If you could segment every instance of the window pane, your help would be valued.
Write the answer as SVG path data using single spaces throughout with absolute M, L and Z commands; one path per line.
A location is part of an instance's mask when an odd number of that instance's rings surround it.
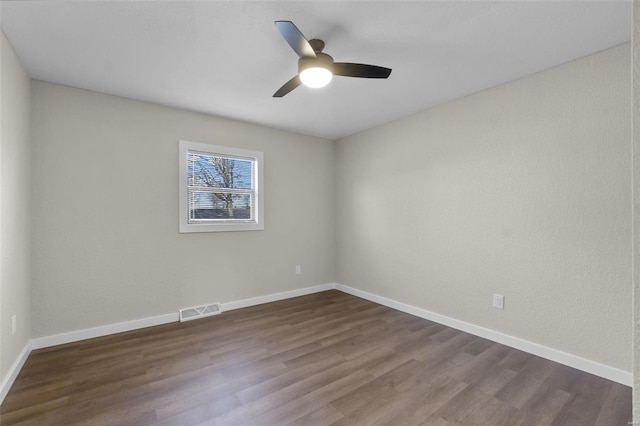
M 208 144 L 179 140 L 179 233 L 200 232 L 264 231 L 263 168 L 263 153 L 239 148 Z
M 200 191 L 189 191 L 189 220 L 197 220 L 251 220 L 253 217 L 253 199 L 252 194 L 246 193 L 239 194 L 215 193 Z
M 252 173 L 253 169 L 251 160 L 247 160 L 202 154 L 189 153 L 188 158 L 188 186 L 196 186 L 218 188 L 247 189 L 252 189 L 253 185 Z

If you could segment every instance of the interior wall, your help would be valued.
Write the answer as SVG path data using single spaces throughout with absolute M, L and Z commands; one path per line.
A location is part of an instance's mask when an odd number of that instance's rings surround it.
M 334 282 L 334 218 L 331 204 L 326 202 L 333 193 L 333 142 L 327 140 L 38 81 L 32 83 L 33 99 L 33 223 L 34 241 L 33 284 L 33 335 L 38 337 L 174 312 L 181 308 L 211 302 L 225 302 Z M 178 234 L 178 143 L 180 139 L 260 151 L 264 152 L 265 198 L 265 231 Z M 295 276 L 295 265 L 302 265 L 302 275 Z
M 632 371 L 631 288 L 631 164 L 629 142 L 631 133 L 630 100 L 630 46 L 625 44 L 563 65 L 343 139 L 337 142 L 337 282 L 628 371 Z M 491 308 L 493 293 L 505 295 L 505 310 Z
M 634 205 L 633 224 L 633 242 L 634 248 L 633 252 L 634 310 L 633 322 L 634 326 L 634 363 L 633 413 L 634 422 L 640 425 L 640 0 L 634 0 L 633 7 L 633 29 L 632 44 L 633 48 L 632 63 L 632 71 L 633 75 L 632 88 L 633 139 L 633 201 Z
M 31 238 L 30 215 L 30 128 L 30 79 L 21 66 L 16 55 L 4 34 L 0 32 L 0 202 L 0 382 L 4 380 L 9 370 L 29 341 L 31 328 L 30 321 L 30 244 Z M 12 334 L 11 317 L 16 315 L 16 333 Z

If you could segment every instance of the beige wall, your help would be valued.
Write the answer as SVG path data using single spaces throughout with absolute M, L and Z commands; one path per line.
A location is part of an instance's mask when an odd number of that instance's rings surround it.
M 226 302 L 331 282 L 334 278 L 334 223 L 332 206 L 327 201 L 333 193 L 333 145 L 331 141 L 42 82 L 33 81 L 33 216 L 34 248 L 33 277 L 33 335 L 37 337 L 173 312 L 180 308 L 208 302 Z M 178 234 L 178 139 L 263 151 L 265 176 L 265 231 Z M 295 264 L 302 264 L 302 276 L 294 275 Z
M 634 269 L 634 322 L 634 389 L 633 393 L 634 421 L 640 425 L 640 0 L 635 0 L 633 4 L 633 36 L 632 40 L 633 48 L 633 72 L 632 94 L 633 104 L 632 108 L 633 120 L 633 190 L 634 208 L 633 223 L 634 231 L 633 235 L 634 251 L 633 261 Z
M 450 103 L 338 141 L 337 146 L 337 282 L 616 367 L 631 372 L 631 229 L 630 92 L 630 45 L 621 46 Z M 491 308 L 492 293 L 505 294 L 505 311 Z
M 30 208 L 30 157 L 31 153 L 30 132 L 30 79 L 21 66 L 11 46 L 3 33 L 0 33 L 0 213 L 0 382 L 4 379 L 9 369 L 16 360 L 30 338 L 30 250 L 31 232 L 29 212 Z M 16 335 L 11 334 L 11 318 L 16 315 Z
M 630 190 L 629 46 L 621 46 L 451 103 L 333 143 L 320 139 L 42 82 L 32 81 L 33 280 L 32 329 L 36 337 L 167 313 L 202 302 L 229 301 L 335 281 L 496 330 L 630 371 L 631 367 L 631 315 Z M 29 220 L 17 213 L 28 209 L 29 110 L 29 81 L 2 37 L 2 212 L 1 373 L 5 372 L 29 338 Z M 265 151 L 266 201 L 266 230 L 257 232 L 177 234 L 177 144 L 178 138 Z M 506 294 L 506 309 L 502 312 L 489 307 L 492 292 Z M 16 338 L 9 339 L 12 309 L 22 318 Z M 295 263 L 303 265 L 303 276 L 293 275 Z

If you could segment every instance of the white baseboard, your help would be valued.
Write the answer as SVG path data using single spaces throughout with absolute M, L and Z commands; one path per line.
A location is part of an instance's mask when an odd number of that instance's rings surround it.
M 633 380 L 632 373 L 575 355 L 493 330 L 469 323 L 390 299 L 340 284 L 335 284 L 336 289 L 355 296 L 419 317 L 469 333 L 544 358 L 628 386 L 632 386 Z
M 31 339 L 31 349 L 37 349 L 64 344 L 107 335 L 174 322 L 179 321 L 179 315 L 176 309 L 176 312 L 162 315 L 102 326 Z M 336 286 L 332 283 L 288 291 L 236 301 L 221 303 L 222 312 L 271 302 L 305 295 L 333 289 Z
M 44 348 L 118 333 L 179 321 L 179 312 L 167 314 L 85 329 L 36 338 L 30 340 L 12 366 L 4 379 L 0 384 L 0 405 L 8 392 L 32 350 Z M 229 302 L 220 304 L 223 312 L 286 299 L 334 289 L 336 284 L 331 283 L 287 291 L 253 298 Z
M 129 321 L 102 326 L 42 337 L 32 339 L 31 344 L 32 349 L 37 349 L 64 344 L 102 336 L 154 326 L 178 321 L 179 317 L 177 312 L 158 316 L 150 317 Z
M 13 364 L 0 384 L 0 403 L 1 405 L 9 390 L 13 384 L 20 371 L 27 359 L 31 351 L 31 342 L 29 340 Z
M 605 378 L 628 386 L 632 386 L 632 373 L 519 338 L 439 314 L 423 309 L 337 283 L 330 283 L 230 302 L 221 303 L 222 312 L 253 306 L 334 289 L 383 305 L 484 338 Z M 32 350 L 143 328 L 178 321 L 178 312 L 108 325 L 31 339 L 27 344 L 0 385 L 0 404 L 4 398 Z
M 258 305 L 291 298 L 297 297 L 320 292 L 330 290 L 335 288 L 335 284 L 331 283 L 329 284 L 325 284 L 293 290 L 252 298 L 229 302 L 223 303 L 221 305 L 222 312 Z

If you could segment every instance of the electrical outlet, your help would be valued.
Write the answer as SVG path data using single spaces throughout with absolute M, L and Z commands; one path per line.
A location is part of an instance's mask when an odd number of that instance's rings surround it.
M 301 275 L 301 265 L 295 265 L 295 274 L 297 275 Z
M 498 294 L 493 294 L 493 307 L 499 309 L 504 309 L 504 295 Z
M 15 335 L 16 331 L 17 323 L 17 319 L 15 314 L 11 317 L 11 321 L 12 335 Z

